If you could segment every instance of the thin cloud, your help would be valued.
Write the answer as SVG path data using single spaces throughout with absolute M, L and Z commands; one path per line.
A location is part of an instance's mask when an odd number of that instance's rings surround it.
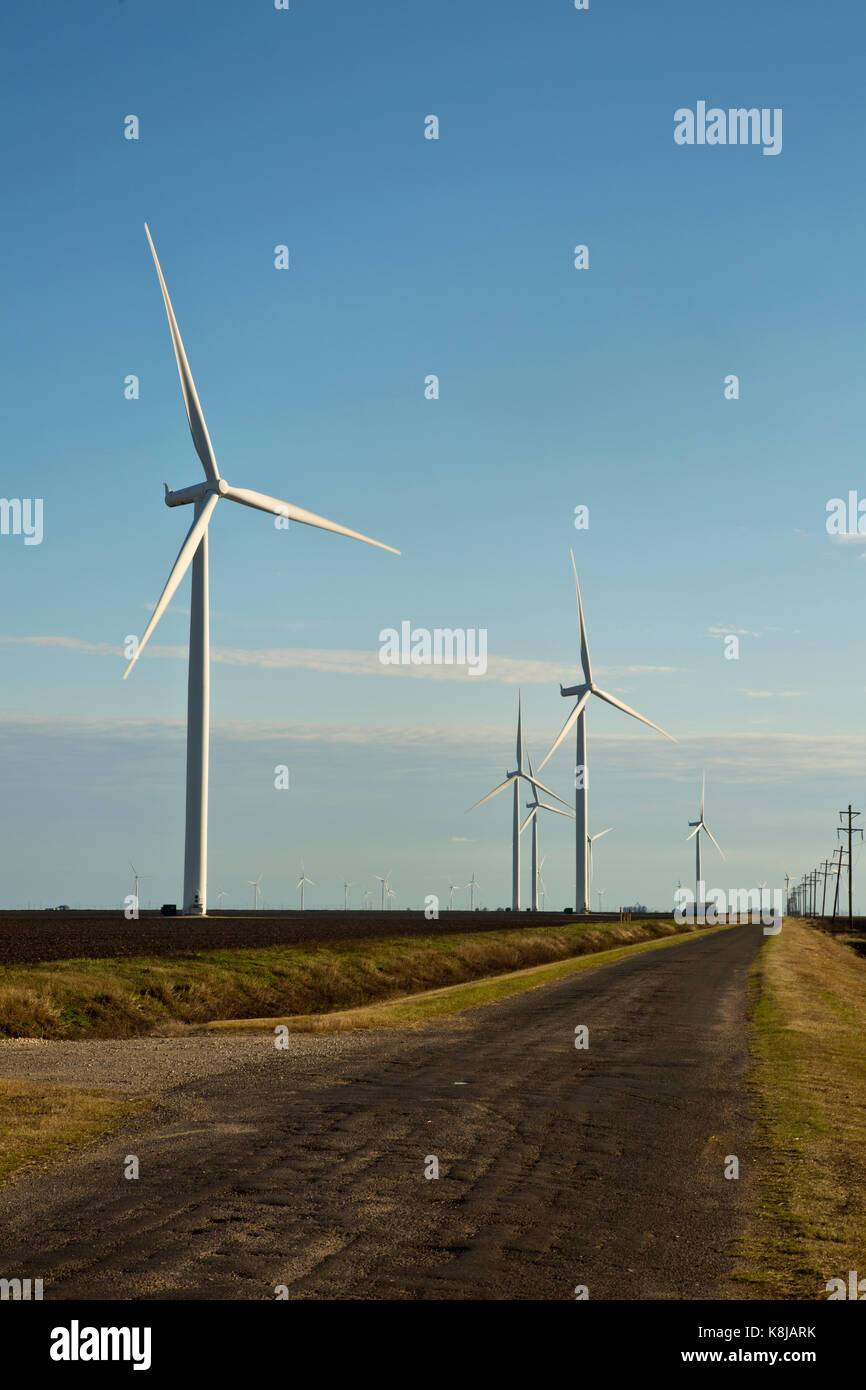
M 580 667 L 529 659 L 488 656 L 486 673 L 473 675 L 469 666 L 447 665 L 383 665 L 379 659 L 379 650 L 300 648 L 244 648 L 215 646 L 211 648 L 211 663 L 267 669 L 302 669 L 326 673 L 399 676 L 442 680 L 491 681 L 514 684 L 575 683 L 583 679 Z M 38 636 L 0 636 L 0 644 L 63 649 L 85 655 L 126 659 L 120 645 L 53 635 Z M 631 665 L 598 667 L 600 675 L 633 674 L 670 674 L 682 669 L 674 666 Z M 185 646 L 150 643 L 141 659 L 186 659 L 189 649 Z

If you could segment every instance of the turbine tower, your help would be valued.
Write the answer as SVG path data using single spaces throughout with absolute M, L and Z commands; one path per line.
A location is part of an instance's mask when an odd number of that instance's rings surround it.
M 536 780 L 531 771 L 527 773 L 523 768 L 522 705 L 519 693 L 517 737 L 516 751 L 517 759 L 517 767 L 515 771 L 507 772 L 505 780 L 485 796 L 468 809 L 467 814 L 509 786 L 513 786 L 512 847 L 512 910 L 520 911 L 520 867 L 519 838 L 521 830 L 519 800 L 520 791 L 519 784 L 521 779 L 567 806 L 566 802 L 542 783 Z
M 475 908 L 475 894 L 476 890 L 480 885 L 476 878 L 473 869 L 473 875 L 467 886 L 470 890 L 470 910 L 474 912 Z
M 538 790 L 536 784 L 530 784 L 533 797 L 533 801 L 525 803 L 529 813 L 520 829 L 521 835 L 530 823 L 532 824 L 532 911 L 538 911 L 538 897 L 540 870 L 540 866 L 538 858 L 538 812 L 542 809 L 573 818 L 575 813 L 569 809 L 565 810 L 541 802 L 538 796 Z M 533 773 L 529 751 L 526 747 L 526 756 L 530 777 Z
M 304 894 L 305 892 L 305 885 L 315 886 L 315 883 L 305 875 L 304 864 L 302 860 L 301 869 L 301 875 L 296 886 L 300 889 L 301 897 L 300 911 L 305 911 L 305 906 Z
M 696 880 L 695 911 L 697 916 L 701 903 L 701 891 L 703 887 L 702 874 L 701 841 L 701 829 L 706 833 L 724 860 L 726 856 L 704 822 L 705 783 L 705 773 L 702 777 L 700 811 L 699 822 L 689 822 L 690 827 L 694 827 L 691 834 L 687 837 L 687 841 L 694 837 L 696 841 Z
M 673 742 L 678 741 L 651 721 L 610 694 L 603 691 L 593 682 L 579 585 L 573 551 L 571 557 L 578 608 L 581 664 L 584 680 L 577 686 L 565 688 L 560 684 L 560 693 L 564 698 L 577 697 L 577 701 L 563 728 L 541 765 L 542 768 L 562 742 L 573 725 L 577 723 L 575 779 L 577 795 L 575 808 L 576 816 L 575 911 L 582 914 L 589 910 L 587 847 L 588 817 L 588 779 L 586 729 L 586 706 L 593 695 L 649 726 Z
M 205 480 L 174 492 L 165 485 L 165 503 L 170 507 L 193 504 L 195 516 L 158 602 L 123 676 L 127 678 L 191 564 L 192 568 L 188 685 L 185 853 L 183 909 L 185 915 L 206 915 L 207 906 L 207 818 L 209 742 L 209 628 L 208 527 L 218 500 L 224 498 L 246 506 L 355 539 L 398 554 L 393 548 L 303 509 L 249 489 L 232 487 L 220 474 L 163 275 L 147 225 L 145 229 L 161 287 L 192 439 L 205 473 Z

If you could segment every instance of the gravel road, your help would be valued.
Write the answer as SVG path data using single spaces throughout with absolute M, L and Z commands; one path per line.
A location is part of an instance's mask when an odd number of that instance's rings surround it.
M 572 1299 L 581 1284 L 593 1299 L 732 1298 L 730 1242 L 750 1209 L 752 1125 L 744 1086 L 746 983 L 762 929 L 746 925 L 610 964 L 449 1020 L 402 1032 L 293 1036 L 287 1052 L 277 1052 L 269 1035 L 191 1037 L 91 1043 L 12 1043 L 0 1048 L 0 1073 L 159 1091 L 157 1109 L 49 1168 L 28 1173 L 0 1191 L 0 1276 L 43 1277 L 46 1298 L 274 1299 L 276 1285 L 286 1285 L 292 1299 Z M 123 1178 L 124 1158 L 133 1152 L 141 1161 L 138 1180 Z M 740 1158 L 740 1180 L 725 1180 L 724 1161 L 730 1153 Z M 589 1026 L 589 1049 L 575 1049 L 575 1027 Z M 429 1155 L 439 1159 L 439 1179 L 423 1176 Z

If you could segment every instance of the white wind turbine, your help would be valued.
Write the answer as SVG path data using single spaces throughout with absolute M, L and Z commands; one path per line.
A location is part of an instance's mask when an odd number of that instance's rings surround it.
M 575 809 L 576 818 L 575 911 L 581 914 L 589 910 L 587 849 L 588 813 L 588 779 L 586 729 L 586 707 L 591 696 L 595 696 L 656 730 L 673 742 L 678 741 L 651 721 L 612 695 L 602 690 L 593 682 L 579 585 L 573 551 L 571 551 L 579 619 L 581 665 L 584 678 L 582 684 L 567 688 L 559 686 L 562 697 L 577 697 L 577 701 L 563 728 L 541 765 L 542 768 L 562 742 L 573 725 L 577 722 L 575 776 L 577 793 Z
M 344 881 L 344 910 L 348 911 L 348 891 L 349 887 L 354 886 L 354 881 Z
M 610 832 L 614 827 L 609 827 L 600 832 L 596 832 L 594 836 L 587 835 L 588 859 L 588 898 L 591 905 L 591 898 L 593 871 L 593 852 L 592 847 L 594 841 Z
M 260 894 L 260 885 L 263 874 L 262 872 L 256 881 L 248 881 L 249 885 L 254 887 L 254 911 L 258 909 L 258 901 Z
M 475 911 L 475 894 L 476 890 L 480 885 L 476 878 L 473 869 L 473 875 L 467 886 L 470 890 L 470 910 Z
M 385 876 L 375 875 L 376 879 L 381 883 L 381 910 L 385 911 L 385 900 L 386 888 L 390 887 L 389 882 L 390 875 L 392 871 L 388 870 Z
M 364 890 L 363 898 L 364 896 L 364 905 L 365 909 L 370 910 L 369 905 L 367 901 L 368 897 L 374 896 L 374 890 L 369 890 Z
M 599 912 L 603 911 L 603 904 L 602 902 L 603 896 L 606 890 L 602 889 L 597 891 L 599 898 Z
M 134 876 L 134 891 L 136 911 L 139 907 L 139 883 L 145 876 L 140 875 L 131 861 L 128 861 Z
M 542 809 L 573 818 L 575 813 L 569 809 L 565 810 L 541 802 L 538 796 L 538 787 L 531 783 L 533 801 L 525 804 L 529 813 L 520 828 L 521 835 L 531 822 L 532 828 L 532 860 L 531 871 L 532 893 L 532 911 L 538 911 L 538 900 L 540 869 L 538 858 L 539 843 L 538 812 Z M 530 777 L 533 771 L 528 748 L 525 748 Z
M 301 875 L 296 886 L 300 889 L 301 899 L 300 910 L 305 911 L 305 901 L 304 897 L 305 889 L 305 885 L 316 886 L 314 882 L 305 875 L 304 864 L 302 860 L 301 869 Z
M 125 671 L 127 678 L 191 564 L 192 572 L 188 682 L 184 910 L 185 915 L 205 915 L 207 908 L 207 815 L 209 743 L 209 635 L 208 526 L 217 503 L 222 497 L 246 506 L 355 539 L 400 554 L 391 547 L 289 503 L 249 489 L 232 487 L 220 474 L 163 275 L 148 227 L 144 226 L 161 287 L 193 443 L 205 471 L 205 481 L 173 492 L 165 485 L 165 502 L 169 507 L 194 504 L 194 518 L 152 616 Z
M 217 894 L 218 904 L 221 908 L 223 898 L 228 895 L 226 890 L 220 890 Z
M 453 910 L 453 898 L 455 890 L 469 885 L 457 885 L 450 881 L 449 882 L 449 910 Z
M 391 910 L 391 906 L 392 902 L 396 895 L 390 883 L 388 883 L 387 888 L 388 910 Z
M 705 781 L 705 773 L 702 778 L 699 822 L 689 822 L 690 827 L 694 827 L 687 840 L 696 838 L 696 878 L 695 911 L 698 914 L 702 901 L 701 895 L 703 890 L 701 844 L 700 832 L 702 830 L 708 835 L 724 861 L 726 857 L 704 821 Z
M 519 784 L 521 779 L 567 806 L 569 804 L 543 784 L 535 779 L 531 772 L 527 773 L 523 768 L 522 703 L 519 695 L 516 755 L 517 759 L 517 769 L 506 773 L 506 779 L 489 793 L 468 809 L 467 814 L 509 786 L 513 785 L 512 850 L 512 910 L 520 911 L 520 863 L 519 844 L 520 830 Z

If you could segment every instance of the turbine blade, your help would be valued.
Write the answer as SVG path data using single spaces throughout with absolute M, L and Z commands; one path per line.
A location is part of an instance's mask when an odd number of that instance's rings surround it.
M 566 806 L 570 804 L 544 784 L 534 778 L 530 778 L 527 774 L 523 773 L 519 775 L 536 787 L 543 791 Z
M 509 777 L 502 783 L 467 810 L 465 814 L 476 808 L 502 791 L 505 787 L 510 786 L 515 779 L 514 777 Z
M 587 690 L 578 700 L 557 738 L 548 753 L 539 766 L 540 771 L 565 738 L 585 706 L 591 692 Z
M 399 555 L 400 551 L 381 542 L 291 504 L 250 489 L 227 486 L 223 494 L 226 498 L 251 508 L 286 517 L 293 520 L 347 537 L 352 538 Z
M 655 724 L 621 701 L 596 687 L 592 692 L 600 698 L 659 732 L 673 743 L 678 741 Z
M 174 349 L 189 426 L 195 449 L 203 465 L 206 476 L 213 482 L 218 481 L 220 476 L 201 407 L 161 268 L 146 222 L 145 229 L 160 283 Z
M 698 832 L 701 827 L 698 825 L 691 833 L 687 838 L 687 842 L 693 838 Z
M 536 808 L 532 808 L 521 826 L 520 825 L 519 834 L 522 834 L 523 832 L 533 819 L 536 813 Z
M 536 805 L 542 809 L 572 818 L 576 817 L 573 809 L 564 810 L 558 807 L 552 806 L 539 801 Z
M 582 603 L 573 550 L 570 551 L 575 583 L 579 616 L 581 660 L 585 680 L 587 684 L 592 685 L 591 669 Z
M 611 831 L 614 827 L 609 827 L 604 830 L 600 832 L 596 832 L 591 838 L 594 840 L 602 837 Z
M 704 823 L 703 828 L 720 854 L 724 861 L 726 857 L 714 837 L 705 824 Z
M 181 548 L 159 601 L 140 641 L 135 655 L 130 661 L 123 676 L 123 680 L 128 677 L 163 613 L 168 606 L 192 561 L 199 544 L 206 530 L 219 497 L 215 492 L 208 496 L 198 516 L 193 522 Z

